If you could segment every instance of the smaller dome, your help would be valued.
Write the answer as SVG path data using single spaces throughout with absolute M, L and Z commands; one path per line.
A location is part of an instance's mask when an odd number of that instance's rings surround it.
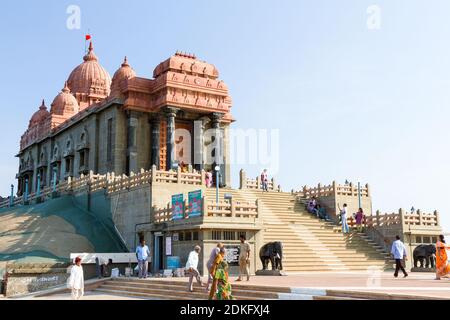
M 79 107 L 78 103 L 76 99 L 70 92 L 67 82 L 66 82 L 64 87 L 61 92 L 54 100 L 51 106 L 51 114 L 54 115 L 66 116 L 68 119 L 74 115 L 79 112 Z
M 29 126 L 30 127 L 40 124 L 47 119 L 50 114 L 48 111 L 46 105 L 45 107 L 45 102 L 43 99 L 41 106 L 40 106 L 38 111 L 34 113 L 30 121 Z
M 125 57 L 123 62 L 121 66 L 115 73 L 112 80 L 111 88 L 111 92 L 110 96 L 113 97 L 120 97 L 121 93 L 120 87 L 120 83 L 124 80 L 129 79 L 136 77 L 136 73 L 133 68 L 129 65 L 127 57 Z

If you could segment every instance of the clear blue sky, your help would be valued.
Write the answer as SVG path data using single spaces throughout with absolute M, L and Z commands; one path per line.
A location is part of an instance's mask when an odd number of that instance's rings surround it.
M 96 52 L 104 66 L 112 75 L 126 54 L 139 76 L 151 77 L 155 65 L 179 50 L 195 53 L 200 58 L 216 65 L 231 91 L 236 128 L 280 128 L 281 147 L 280 171 L 276 177 L 285 190 L 319 183 L 359 179 L 372 185 L 375 208 L 391 211 L 414 206 L 425 211 L 440 210 L 445 228 L 450 229 L 449 177 L 450 134 L 448 127 L 450 116 L 450 24 L 448 18 L 450 2 L 446 0 L 429 2 L 416 0 L 276 1 L 227 0 L 145 1 L 10 1 L 2 4 L 0 27 L 2 37 L 0 90 L 2 102 L 0 124 L 3 134 L 0 164 L 0 193 L 7 195 L 19 163 L 14 157 L 18 150 L 20 136 L 26 128 L 30 117 L 45 97 L 48 107 L 73 68 L 80 63 L 84 49 L 84 34 L 90 29 L 94 37 Z M 66 8 L 72 4 L 80 5 L 81 13 L 81 30 L 66 29 Z M 381 30 L 367 29 L 367 7 L 373 3 L 381 8 Z M 258 173 L 260 166 L 244 166 L 255 177 Z M 236 184 L 240 167 L 234 166 L 232 175 Z

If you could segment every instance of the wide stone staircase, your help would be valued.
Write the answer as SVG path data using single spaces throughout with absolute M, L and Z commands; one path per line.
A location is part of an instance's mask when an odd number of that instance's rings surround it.
M 220 198 L 223 199 L 224 194 L 230 194 L 235 201 L 247 201 L 252 202 L 259 199 L 264 228 L 264 243 L 279 241 L 283 242 L 283 270 L 290 273 L 313 271 L 365 271 L 384 270 L 392 268 L 389 256 L 383 249 L 363 234 L 353 231 L 347 235 L 342 235 L 340 226 L 328 221 L 320 220 L 306 211 L 304 206 L 301 202 L 297 201 L 295 196 L 290 193 L 268 192 L 263 192 L 259 190 L 246 190 L 220 189 Z M 215 189 L 208 189 L 206 193 L 207 198 L 211 200 L 215 199 Z
M 237 300 L 394 300 L 417 299 L 429 299 L 425 297 L 420 297 L 402 294 L 397 294 L 378 292 L 374 292 L 370 290 L 358 290 L 336 289 L 327 290 L 318 288 L 294 288 L 290 287 L 253 285 L 245 283 L 236 284 L 232 283 L 232 295 Z M 192 293 L 187 291 L 187 278 L 171 279 L 154 279 L 140 280 L 136 278 L 117 278 L 104 281 L 91 291 L 95 294 L 104 294 L 114 296 L 124 296 L 139 299 L 164 300 L 204 300 L 208 299 L 208 293 L 196 284 Z

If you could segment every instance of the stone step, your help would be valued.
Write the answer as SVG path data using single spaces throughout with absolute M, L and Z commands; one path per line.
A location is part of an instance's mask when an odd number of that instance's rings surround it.
M 187 282 L 184 288 L 176 288 L 173 286 L 168 286 L 164 289 L 160 288 L 141 288 L 134 285 L 133 286 L 129 286 L 110 284 L 105 284 L 101 286 L 94 291 L 116 291 L 125 292 L 131 295 L 136 295 L 152 297 L 171 297 L 176 299 L 191 300 L 204 300 L 208 298 L 208 293 L 200 291 L 189 292 L 187 291 Z M 233 295 L 239 300 L 247 300 L 270 299 L 263 296 L 251 296 L 252 292 L 244 293 L 237 292 L 236 295 L 233 291 Z M 271 299 L 278 298 L 276 296 Z
M 155 290 L 165 290 L 178 291 L 187 294 L 188 278 L 185 278 L 185 282 L 163 283 L 147 283 L 144 281 L 140 283 L 132 282 L 116 282 L 112 281 L 105 284 L 105 286 L 124 287 L 134 288 L 138 289 Z M 237 285 L 233 285 L 233 295 L 239 297 L 248 297 L 268 299 L 274 299 L 278 298 L 278 294 L 274 291 L 262 290 L 258 287 L 245 287 Z M 205 289 L 194 285 L 194 290 L 193 295 L 202 297 L 206 294 Z

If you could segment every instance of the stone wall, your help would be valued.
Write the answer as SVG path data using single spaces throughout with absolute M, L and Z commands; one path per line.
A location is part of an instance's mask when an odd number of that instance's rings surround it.
M 31 293 L 47 289 L 65 284 L 70 275 L 67 272 L 67 265 L 53 265 L 53 266 L 37 264 L 14 264 L 6 266 L 7 273 L 5 276 L 5 286 L 6 288 L 5 293 L 7 297 Z
M 116 226 L 130 251 L 134 251 L 138 242 L 136 231 L 137 227 L 141 224 L 150 223 L 151 202 L 152 200 L 151 194 L 152 194 L 150 185 L 144 185 L 129 191 L 124 190 L 116 193 L 110 196 L 111 209 L 113 220 Z

